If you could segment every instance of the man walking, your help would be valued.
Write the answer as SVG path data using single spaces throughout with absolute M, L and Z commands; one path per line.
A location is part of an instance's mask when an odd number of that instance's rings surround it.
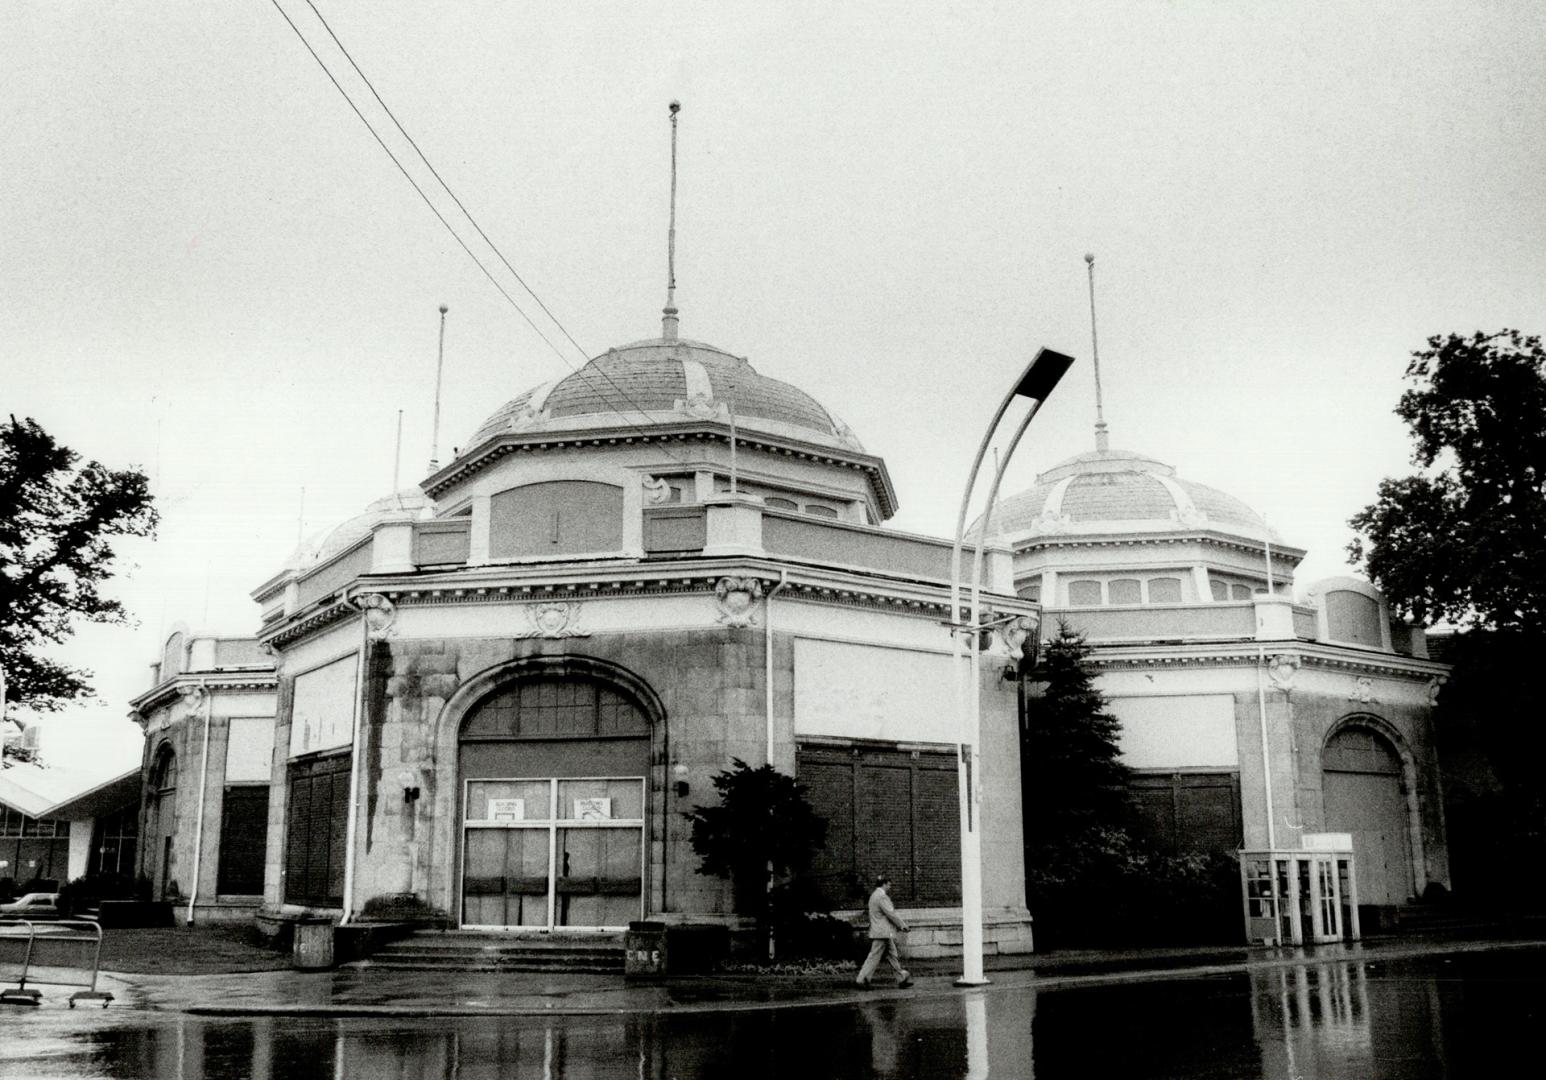
M 859 972 L 856 982 L 859 987 L 869 989 L 874 974 L 883 957 L 896 972 L 899 989 L 913 985 L 909 973 L 903 968 L 896 938 L 897 931 L 906 931 L 909 927 L 896 911 L 889 897 L 891 882 L 888 876 L 882 875 L 876 879 L 875 887 L 868 900 L 870 951 Z

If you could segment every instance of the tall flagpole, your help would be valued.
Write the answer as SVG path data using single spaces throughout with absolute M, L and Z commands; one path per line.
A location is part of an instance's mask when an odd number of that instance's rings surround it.
M 668 275 L 666 304 L 663 310 L 662 338 L 666 340 L 676 340 L 678 335 L 678 310 L 675 304 L 674 291 L 676 286 L 674 269 L 675 261 L 675 230 L 677 183 L 677 117 L 681 107 L 678 101 L 673 100 L 669 106 L 671 130 L 671 171 L 668 237 Z
M 1095 429 L 1097 451 L 1103 452 L 1109 449 L 1109 438 L 1103 412 L 1103 402 L 1097 339 L 1094 276 L 1095 254 L 1087 253 L 1084 257 L 1087 264 L 1091 323 L 1092 355 L 1096 395 L 1097 415 Z
M 432 427 L 432 438 L 429 470 L 432 474 L 439 469 L 438 454 L 438 439 L 440 419 L 444 348 L 445 325 L 448 306 L 442 303 L 439 307 L 440 318 L 439 327 L 439 342 L 437 358 Z

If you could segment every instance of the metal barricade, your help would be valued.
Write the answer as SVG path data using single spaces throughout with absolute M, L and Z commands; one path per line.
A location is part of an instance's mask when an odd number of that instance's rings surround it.
M 13 966 L 17 967 L 17 986 L 0 989 L 0 1004 L 39 1005 L 42 996 L 36 985 L 82 986 L 68 998 L 72 1009 L 78 1001 L 100 1001 L 104 1009 L 114 999 L 111 993 L 97 989 L 103 935 L 100 925 L 86 920 L 63 920 L 41 924 L 25 919 L 0 920 L 0 973 Z

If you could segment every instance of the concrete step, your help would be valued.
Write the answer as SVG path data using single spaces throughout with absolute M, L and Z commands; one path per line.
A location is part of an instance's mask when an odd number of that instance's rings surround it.
M 384 946 L 365 962 L 374 967 L 409 970 L 622 972 L 624 962 L 623 934 L 613 933 L 571 933 L 537 934 L 484 933 L 468 931 L 422 931 Z

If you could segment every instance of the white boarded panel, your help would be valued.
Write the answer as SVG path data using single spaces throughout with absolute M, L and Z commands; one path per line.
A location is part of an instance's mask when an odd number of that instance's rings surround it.
M 951 658 L 947 655 L 867 645 L 809 639 L 795 640 L 794 697 L 794 728 L 796 734 L 901 741 L 947 743 L 957 740 Z
M 350 655 L 298 676 L 295 681 L 289 751 L 291 757 L 351 745 L 356 689 L 357 657 Z
M 230 718 L 225 770 L 226 783 L 247 782 L 268 782 L 271 777 L 274 720 L 270 717 L 236 717 Z
M 1108 709 L 1122 724 L 1120 742 L 1123 763 L 1132 768 L 1148 769 L 1203 767 L 1232 769 L 1238 766 L 1234 698 L 1230 695 L 1188 695 L 1156 697 L 1115 697 L 1108 699 Z

